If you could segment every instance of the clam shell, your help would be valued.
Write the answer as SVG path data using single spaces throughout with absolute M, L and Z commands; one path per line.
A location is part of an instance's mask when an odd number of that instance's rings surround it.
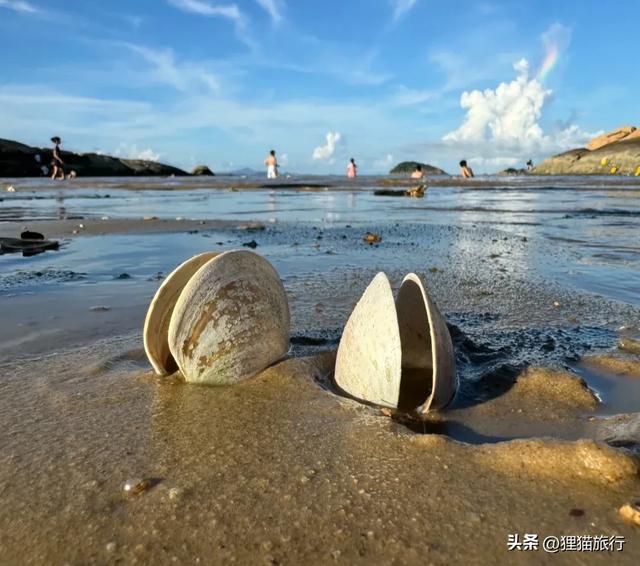
M 402 356 L 396 309 L 390 284 L 386 275 L 380 271 L 373 279 L 356 305 L 345 327 L 339 344 L 336 361 L 335 382 L 343 390 L 356 398 L 387 407 L 397 407 L 399 394 Z
M 194 256 L 181 264 L 167 276 L 158 289 L 150 304 L 145 320 L 143 332 L 143 337 L 145 352 L 156 373 L 161 376 L 173 374 L 178 368 L 169 348 L 168 335 L 170 320 L 176 303 L 184 287 L 198 269 L 210 260 L 219 255 L 219 252 L 208 252 Z
M 215 384 L 232 384 L 251 377 L 281 358 L 289 348 L 290 315 L 285 291 L 277 272 L 267 260 L 253 252 L 241 250 L 223 253 L 207 262 L 189 279 L 175 305 L 169 327 L 168 340 L 171 353 L 187 382 Z
M 402 364 L 403 374 L 401 383 L 400 406 L 406 401 L 410 407 L 414 399 L 418 399 L 428 392 L 428 396 L 417 410 L 422 413 L 428 412 L 430 408 L 441 409 L 447 406 L 454 398 L 458 385 L 453 345 L 446 321 L 429 295 L 419 277 L 411 272 L 403 280 L 396 300 L 396 304 L 402 348 Z
M 342 390 L 358 399 L 387 407 L 424 413 L 433 408 L 443 408 L 451 402 L 457 389 L 457 380 L 452 341 L 445 321 L 416 274 L 408 274 L 404 279 L 395 302 L 389 281 L 384 273 L 378 273 L 365 291 L 346 324 L 338 349 L 335 374 L 335 382 Z

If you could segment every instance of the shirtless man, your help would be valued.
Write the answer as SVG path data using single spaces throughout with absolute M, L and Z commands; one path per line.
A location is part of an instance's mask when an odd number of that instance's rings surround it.
M 424 177 L 424 173 L 421 165 L 416 165 L 416 167 L 414 171 L 411 175 L 412 180 L 413 179 L 421 179 Z
M 57 136 L 55 136 L 50 139 L 54 146 L 51 164 L 52 170 L 52 178 L 54 181 L 57 177 L 61 180 L 65 179 L 64 167 L 64 163 L 61 158 L 60 153 L 60 149 L 61 139 Z
M 473 178 L 474 174 L 472 170 L 467 164 L 466 160 L 463 160 L 459 162 L 460 167 L 461 175 L 464 178 Z
M 267 167 L 267 179 L 275 179 L 278 175 L 278 165 L 277 160 L 275 154 L 275 150 L 271 150 L 269 154 L 264 163 Z

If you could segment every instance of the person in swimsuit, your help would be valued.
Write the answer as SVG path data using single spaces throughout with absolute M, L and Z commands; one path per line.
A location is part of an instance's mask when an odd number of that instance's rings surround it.
M 278 175 L 278 165 L 275 153 L 275 150 L 271 150 L 270 153 L 264 162 L 267 167 L 267 179 L 275 179 Z
M 357 175 L 357 166 L 355 162 L 354 158 L 351 158 L 349 163 L 347 167 L 347 177 L 350 178 L 355 178 Z
M 461 160 L 459 163 L 461 172 L 461 176 L 464 178 L 473 178 L 474 176 L 473 170 L 468 166 L 466 160 Z
M 64 163 L 61 158 L 60 151 L 61 138 L 57 136 L 55 136 L 50 139 L 54 146 L 51 164 L 52 170 L 52 178 L 54 181 L 57 177 L 61 180 L 65 179 L 64 167 Z
M 421 165 L 416 165 L 416 167 L 414 171 L 411 175 L 412 180 L 413 179 L 421 179 L 424 177 L 424 173 Z

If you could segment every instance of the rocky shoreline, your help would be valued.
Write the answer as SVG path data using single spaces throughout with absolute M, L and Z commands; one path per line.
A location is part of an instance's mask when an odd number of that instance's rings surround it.
M 625 127 L 593 139 L 586 148 L 573 149 L 547 159 L 533 169 L 531 173 L 535 175 L 620 175 L 640 177 L 640 136 L 636 135 L 639 131 L 633 127 Z
M 62 150 L 61 156 L 67 168 L 67 172 L 74 170 L 79 176 L 88 177 L 97 177 L 108 176 L 112 177 L 133 176 L 186 176 L 190 174 L 176 167 L 156 162 L 136 159 L 127 159 L 92 153 L 85 153 L 81 154 Z M 48 148 L 41 148 L 29 146 L 12 140 L 0 139 L 0 177 L 41 177 L 49 174 L 52 150 Z

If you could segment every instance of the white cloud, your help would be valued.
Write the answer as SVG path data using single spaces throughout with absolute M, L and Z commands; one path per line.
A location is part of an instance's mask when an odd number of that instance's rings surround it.
M 323 146 L 319 146 L 314 149 L 312 156 L 314 160 L 327 160 L 331 158 L 334 154 L 337 147 L 341 140 L 342 135 L 338 132 L 328 132 L 326 135 L 326 144 Z
M 523 59 L 513 65 L 518 77 L 508 83 L 501 83 L 496 89 L 476 90 L 462 93 L 460 106 L 468 111 L 461 126 L 443 137 L 445 144 L 454 145 L 471 158 L 522 158 L 530 155 L 564 150 L 582 144 L 594 135 L 583 131 L 576 125 L 567 126 L 550 133 L 545 133 L 539 123 L 544 104 L 553 91 L 544 88 L 537 78 L 529 78 L 529 63 Z
M 39 12 L 38 8 L 27 2 L 22 0 L 0 0 L 0 6 L 16 12 L 25 13 L 35 13 Z
M 219 4 L 202 0 L 166 0 L 169 4 L 185 12 L 191 13 L 208 17 L 223 17 L 233 22 L 235 26 L 235 31 L 238 38 L 251 47 L 255 46 L 253 40 L 249 37 L 247 29 L 248 25 L 247 18 L 236 4 Z
M 408 88 L 406 86 L 400 85 L 395 91 L 390 100 L 390 104 L 398 106 L 411 106 L 421 104 L 438 97 L 438 93 L 431 90 L 420 90 Z
M 220 91 L 220 85 L 217 77 L 204 69 L 202 63 L 176 63 L 173 51 L 169 49 L 158 50 L 139 45 L 126 43 L 124 46 L 138 55 L 147 62 L 151 64 L 150 77 L 153 81 L 169 85 L 182 92 L 187 92 L 193 89 L 216 93 Z
M 397 22 L 401 19 L 416 5 L 418 0 L 390 0 L 391 5 L 393 12 L 393 21 Z
M 259 5 L 268 13 L 272 20 L 274 24 L 278 24 L 283 20 L 282 11 L 284 2 L 279 0 L 256 0 Z
M 154 152 L 151 148 L 143 149 L 138 149 L 137 144 L 129 144 L 123 141 L 114 151 L 112 155 L 126 159 L 136 159 L 150 161 L 159 161 L 161 154 Z
M 385 157 L 374 161 L 373 165 L 376 170 L 386 170 L 392 165 L 393 161 L 393 155 L 387 154 Z
M 235 21 L 241 20 L 243 16 L 240 10 L 236 4 L 219 5 L 200 0 L 168 0 L 169 4 L 184 11 L 206 16 L 220 16 Z

